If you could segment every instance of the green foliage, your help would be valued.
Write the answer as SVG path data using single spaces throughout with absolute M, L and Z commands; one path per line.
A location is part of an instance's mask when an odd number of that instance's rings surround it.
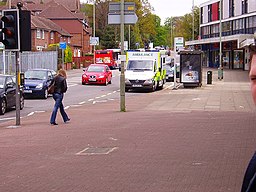
M 171 17 L 166 19 L 164 25 L 161 25 L 161 20 L 159 16 L 153 14 L 153 8 L 147 0 L 127 0 L 124 2 L 135 2 L 136 11 L 135 11 L 138 18 L 138 22 L 134 25 L 130 25 L 130 41 L 131 49 L 136 48 L 135 44 L 139 42 L 140 47 L 144 47 L 144 43 L 154 42 L 154 46 L 159 46 L 163 45 L 166 46 L 173 47 L 174 37 L 182 36 L 187 41 L 192 40 L 193 32 L 193 12 L 192 12 L 180 17 Z M 108 25 L 107 21 L 108 9 L 109 2 L 120 2 L 120 0 L 95 0 L 96 18 L 96 36 L 98 36 L 100 40 L 100 45 L 95 47 L 98 49 L 111 48 L 118 48 L 120 40 L 120 25 Z M 88 19 L 89 26 L 93 26 L 93 8 L 92 4 L 81 4 L 81 11 L 85 13 Z M 194 39 L 197 39 L 199 34 L 199 8 L 195 6 L 194 11 Z M 127 41 L 129 40 L 129 27 L 125 25 L 125 35 L 124 40 Z
M 58 53 L 58 63 L 62 63 L 62 49 L 59 48 L 59 44 L 50 44 L 47 49 L 49 51 L 57 51 Z M 70 46 L 67 45 L 66 49 L 64 51 L 64 63 L 68 63 L 72 62 L 72 51 L 70 47 Z
M 64 51 L 64 61 L 65 63 L 69 63 L 72 62 L 72 51 L 70 47 L 70 46 L 67 45 L 66 49 Z

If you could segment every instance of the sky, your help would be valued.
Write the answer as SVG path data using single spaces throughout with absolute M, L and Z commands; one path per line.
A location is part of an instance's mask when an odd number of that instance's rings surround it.
M 161 23 L 164 23 L 164 20 L 168 17 L 178 16 L 182 16 L 188 13 L 191 13 L 193 4 L 193 1 L 194 1 L 194 6 L 198 6 L 203 3 L 207 2 L 209 0 L 152 0 L 148 0 L 151 5 L 152 6 L 153 6 L 155 10 L 154 14 L 158 15 L 161 19 Z

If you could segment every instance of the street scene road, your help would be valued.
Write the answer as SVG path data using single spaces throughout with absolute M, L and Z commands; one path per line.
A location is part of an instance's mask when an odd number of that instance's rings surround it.
M 107 86 L 97 85 L 81 85 L 81 78 L 83 70 L 81 69 L 77 69 L 70 72 L 67 80 L 68 86 L 68 91 L 65 95 L 64 103 L 67 108 L 73 105 L 80 105 L 86 103 L 90 103 L 94 104 L 97 102 L 105 102 L 109 100 L 114 100 L 119 99 L 120 93 L 119 89 L 120 89 L 119 83 L 120 73 L 118 70 L 113 70 L 113 78 L 112 83 Z M 54 102 L 51 96 L 49 96 L 48 99 L 29 98 L 25 100 L 25 106 L 23 110 L 21 110 L 21 116 L 24 117 L 28 115 L 32 115 L 35 113 L 39 113 L 52 110 L 53 102 Z M 15 109 L 13 109 L 7 113 L 3 116 L 0 116 L 0 123 L 8 120 L 15 119 L 16 114 Z M 129 92 L 128 96 L 135 94 L 137 93 Z
M 159 91 L 147 93 L 127 93 L 126 104 L 126 112 L 119 112 L 119 104 L 118 93 L 116 99 L 105 102 L 86 103 L 71 106 L 66 110 L 72 120 L 68 123 L 63 123 L 60 116 L 57 117 L 58 126 L 49 125 L 50 110 L 21 118 L 21 125 L 16 128 L 14 120 L 3 122 L 0 126 L 1 147 L 0 184 L 0 191 L 57 191 L 61 192 L 78 191 L 123 191 L 127 192 L 142 191 L 181 192 L 230 191 L 235 192 L 240 190 L 245 169 L 250 158 L 255 149 L 255 108 L 252 101 L 249 87 L 248 72 L 226 70 L 222 81 L 217 80 L 217 70 L 213 71 L 213 81 L 211 85 L 206 84 L 205 76 L 207 69 L 203 69 L 203 87 L 189 88 L 180 87 L 174 91 L 171 86 Z M 70 94 L 71 86 L 65 98 Z M 69 75 L 70 80 L 76 78 Z

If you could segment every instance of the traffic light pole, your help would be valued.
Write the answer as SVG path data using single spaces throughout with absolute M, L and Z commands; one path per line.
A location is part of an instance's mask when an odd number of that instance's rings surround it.
M 20 52 L 18 51 L 15 52 L 16 58 L 16 124 L 17 126 L 20 125 L 20 68 L 19 70 L 20 62 Z

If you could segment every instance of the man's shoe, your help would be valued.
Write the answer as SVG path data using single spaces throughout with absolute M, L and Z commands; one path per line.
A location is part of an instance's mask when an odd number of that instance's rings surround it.
M 59 125 L 55 122 L 54 122 L 52 123 L 50 124 L 52 125 Z

